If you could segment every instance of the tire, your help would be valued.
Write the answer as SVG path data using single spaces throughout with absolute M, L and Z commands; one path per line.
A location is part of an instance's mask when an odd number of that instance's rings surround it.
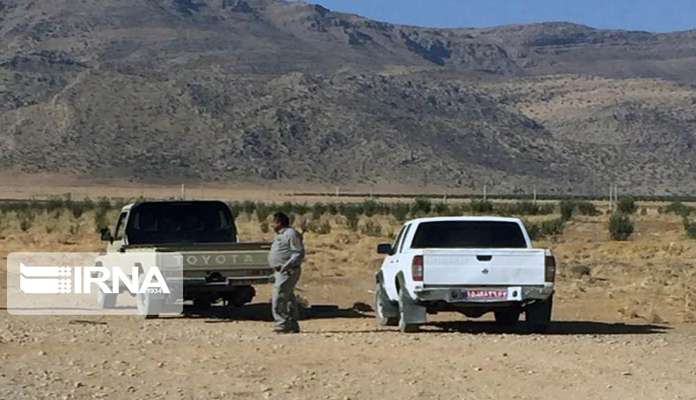
M 412 301 L 405 290 L 399 288 L 399 323 L 398 321 L 399 330 L 403 333 L 413 333 L 419 331 L 419 325 L 415 324 L 407 323 L 408 317 L 408 310 L 409 306 Z
M 99 289 L 97 296 L 97 301 L 99 309 L 113 309 L 116 307 L 117 299 L 118 294 L 109 293 L 105 293 Z
M 164 304 L 164 300 L 161 296 L 157 295 L 149 294 L 140 294 L 140 293 L 136 295 L 136 301 L 138 313 L 146 319 L 154 319 L 159 317 L 159 315 L 163 308 Z
M 211 297 L 203 295 L 204 296 L 195 297 L 193 300 L 193 306 L 197 309 L 206 309 L 211 307 L 212 303 Z
M 165 295 L 150 293 L 136 293 L 136 303 L 138 314 L 147 319 L 153 319 L 158 318 L 161 312 L 163 311 L 165 302 Z M 142 288 L 144 276 L 140 276 L 140 286 Z
M 389 307 L 393 308 L 393 305 L 385 304 L 388 298 L 382 285 L 378 283 L 375 290 L 375 297 L 374 304 L 375 314 L 377 321 L 380 326 L 398 326 L 400 317 L 389 317 L 385 315 L 386 308 Z
M 494 312 L 496 323 L 501 325 L 505 325 L 510 326 L 515 325 L 519 321 L 521 312 L 517 309 L 509 309 L 507 310 L 496 311 Z
M 230 307 L 241 307 L 251 302 L 254 298 L 256 294 L 256 290 L 251 286 L 242 286 L 237 288 L 236 288 L 234 292 L 225 296 L 224 298 L 227 302 Z
M 544 301 L 538 301 L 528 306 L 525 313 L 526 315 L 526 321 L 531 331 L 541 333 L 546 331 L 551 323 L 553 303 L 553 297 L 551 297 Z

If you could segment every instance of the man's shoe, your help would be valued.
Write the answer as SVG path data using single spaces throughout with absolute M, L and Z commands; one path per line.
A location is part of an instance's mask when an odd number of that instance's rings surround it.
M 300 331 L 299 327 L 296 327 L 292 328 L 274 328 L 274 333 L 279 334 L 295 334 L 300 333 Z

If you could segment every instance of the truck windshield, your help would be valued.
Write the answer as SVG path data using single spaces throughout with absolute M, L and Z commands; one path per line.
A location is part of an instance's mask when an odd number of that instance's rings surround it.
M 441 222 L 428 222 L 419 224 L 412 243 L 411 248 L 419 249 L 434 248 L 527 248 L 527 244 L 522 230 L 518 224 L 513 222 L 481 221 L 443 221 Z
M 150 244 L 205 243 L 231 243 L 236 242 L 236 230 L 231 213 L 226 205 L 220 202 L 172 202 L 170 203 L 145 203 L 132 207 L 128 221 L 126 231 L 129 244 L 135 245 Z

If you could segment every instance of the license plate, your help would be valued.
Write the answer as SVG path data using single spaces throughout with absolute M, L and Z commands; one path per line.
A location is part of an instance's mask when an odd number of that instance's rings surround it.
M 451 294 L 451 300 L 456 302 L 479 301 L 494 301 L 509 300 L 508 291 L 505 289 L 465 289 L 461 290 L 453 290 Z
M 465 290 L 463 294 L 465 298 L 473 300 L 488 299 L 508 299 L 508 290 Z

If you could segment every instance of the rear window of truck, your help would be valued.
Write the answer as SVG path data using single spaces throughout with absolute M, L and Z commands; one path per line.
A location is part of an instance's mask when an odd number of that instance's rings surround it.
M 165 244 L 188 243 L 235 243 L 237 234 L 233 218 L 229 209 L 224 203 L 216 202 L 173 202 L 171 203 L 145 203 L 134 206 L 130 213 L 126 233 L 130 244 Z
M 428 222 L 419 224 L 412 243 L 411 248 L 417 249 L 440 248 L 527 248 L 525 237 L 519 224 L 512 222 L 484 221 L 444 221 L 440 222 Z

